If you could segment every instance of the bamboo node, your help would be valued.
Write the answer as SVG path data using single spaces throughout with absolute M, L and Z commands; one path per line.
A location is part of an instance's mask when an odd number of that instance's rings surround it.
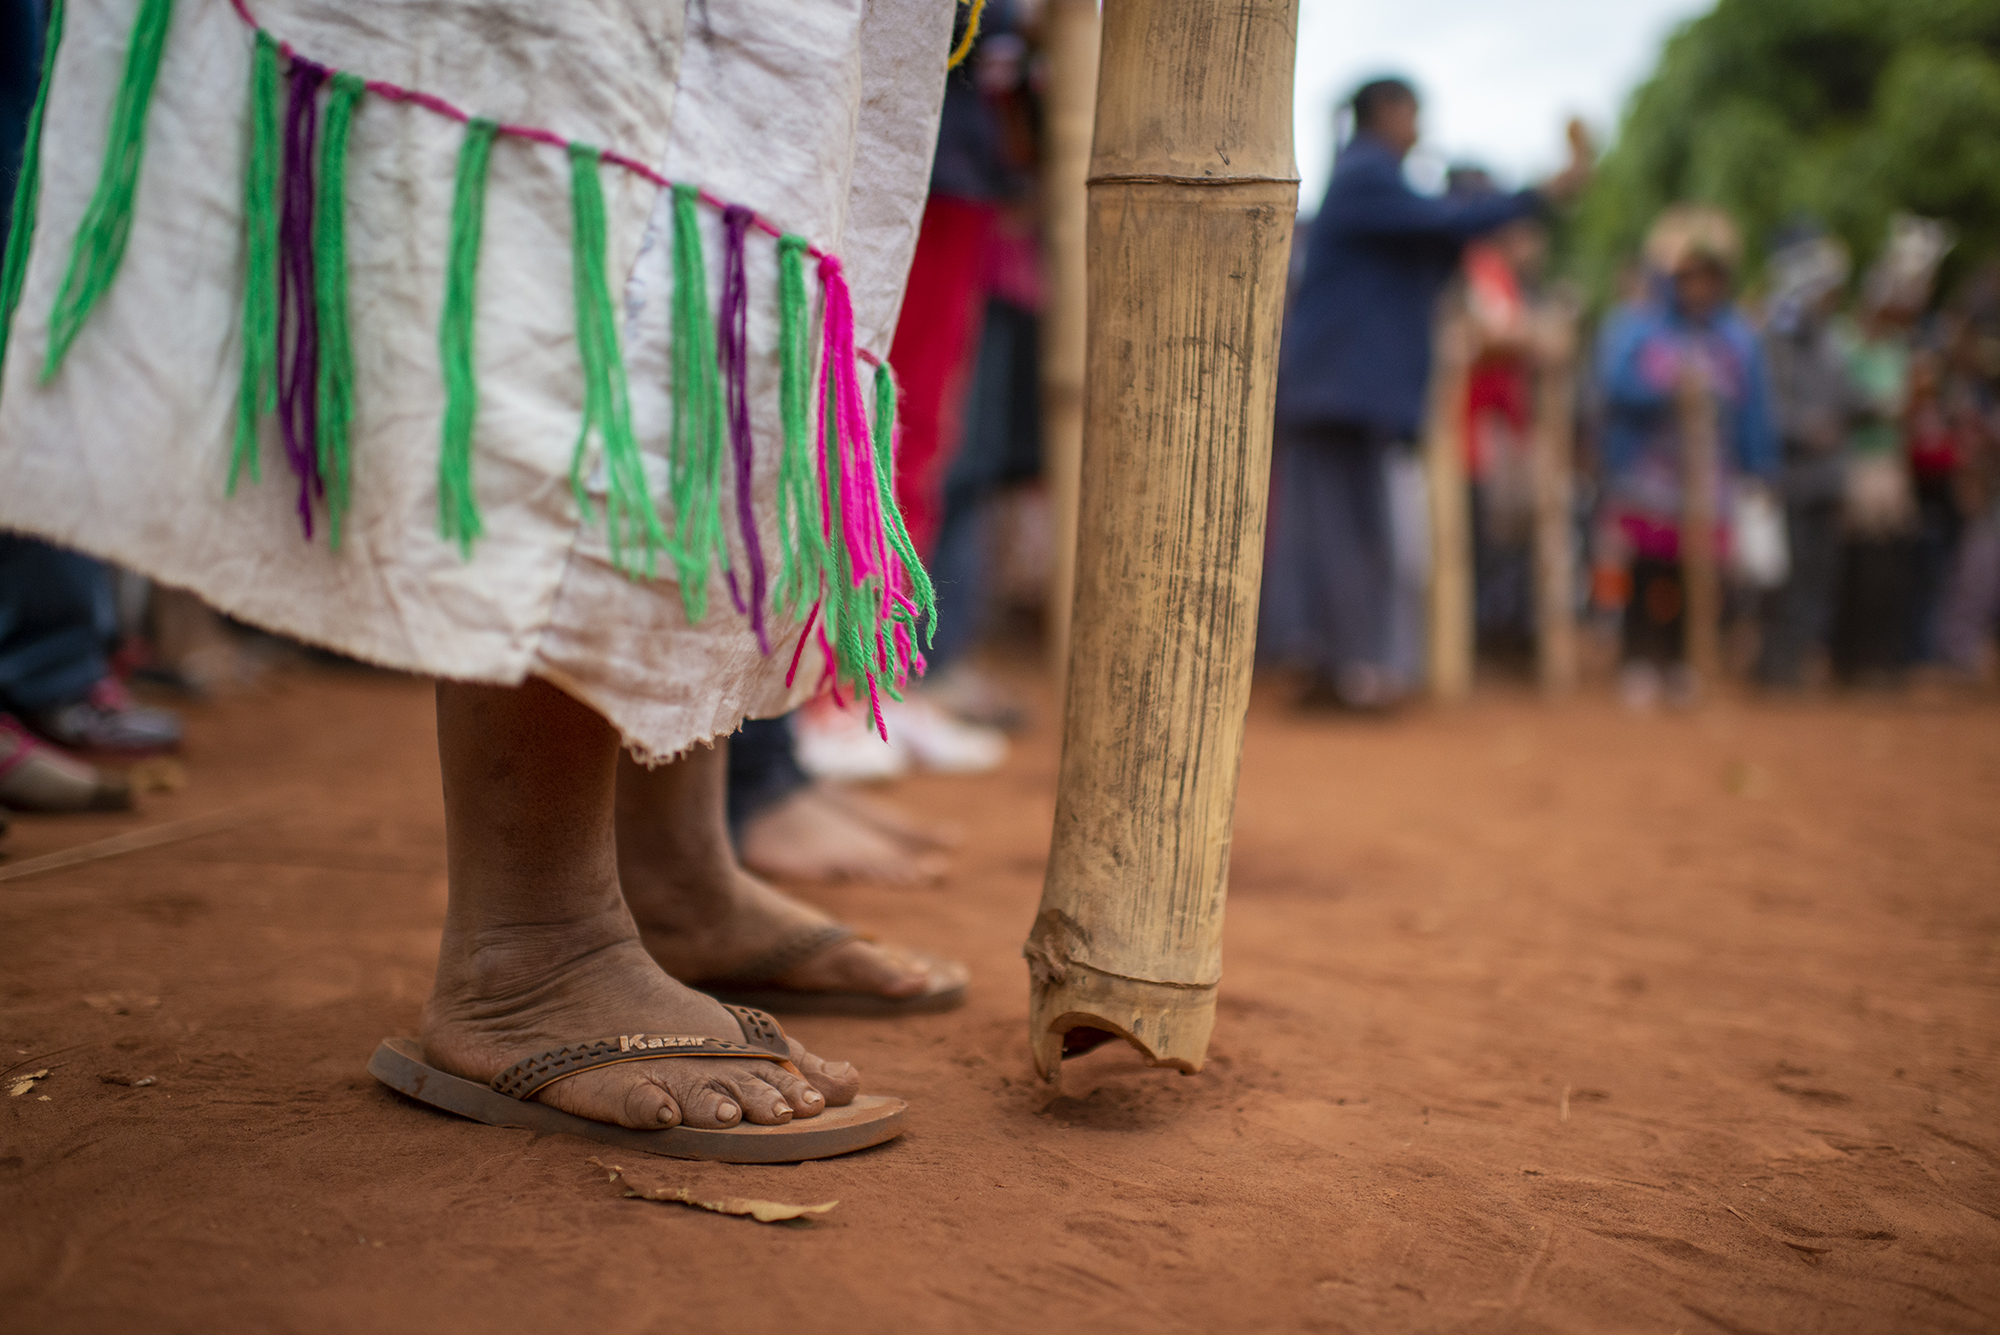
M 1070 965 L 1089 949 L 1089 936 L 1075 920 L 1061 910 L 1047 909 L 1039 914 L 1021 951 L 1029 964 L 1032 980 L 1036 986 L 1045 987 L 1067 982 Z

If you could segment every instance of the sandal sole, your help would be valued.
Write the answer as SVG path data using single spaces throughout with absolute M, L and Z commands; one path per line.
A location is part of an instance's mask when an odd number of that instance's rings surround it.
M 721 1131 L 679 1127 L 658 1131 L 639 1131 L 576 1116 L 531 1100 L 516 1100 L 479 1083 L 441 1071 L 424 1061 L 421 1045 L 413 1038 L 384 1038 L 367 1064 L 369 1072 L 391 1090 L 434 1108 L 489 1125 L 574 1135 L 624 1149 L 672 1158 L 741 1164 L 788 1163 L 833 1157 L 878 1145 L 902 1135 L 907 1103 L 891 1097 L 863 1095 L 844 1107 L 828 1108 L 815 1117 L 777 1126 L 742 1125 Z

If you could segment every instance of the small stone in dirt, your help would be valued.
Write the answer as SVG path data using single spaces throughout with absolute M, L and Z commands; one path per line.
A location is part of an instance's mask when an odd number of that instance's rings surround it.
M 98 1077 L 103 1084 L 138 1088 L 154 1085 L 158 1079 L 153 1076 L 136 1077 L 121 1073 L 103 1073 Z
M 161 1003 L 159 997 L 123 991 L 84 995 L 82 999 L 87 1006 L 104 1014 L 127 1015 L 145 1013 L 157 1008 Z
M 9 1091 L 11 1097 L 19 1097 L 27 1093 L 34 1088 L 37 1082 L 46 1078 L 52 1073 L 48 1067 L 38 1071 L 16 1077 Z

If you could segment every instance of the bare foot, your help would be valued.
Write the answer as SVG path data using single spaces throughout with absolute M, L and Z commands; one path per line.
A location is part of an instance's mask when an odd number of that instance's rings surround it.
M 622 1033 L 691 1034 L 741 1041 L 741 1029 L 724 1006 L 672 980 L 649 958 L 623 908 L 574 922 L 519 925 L 473 935 L 447 931 L 436 987 L 423 1015 L 422 1044 L 431 1063 L 465 1078 L 488 1082 L 521 1058 L 587 1039 Z M 754 1059 L 672 1058 L 599 1067 L 546 1086 L 533 1097 L 574 1115 L 636 1129 L 725 1128 L 739 1124 L 778 1125 L 853 1101 L 860 1079 L 850 1064 L 823 1062 L 790 1038 L 791 1063 Z
M 811 881 L 866 880 L 903 885 L 936 883 L 945 870 L 944 861 L 933 853 L 915 852 L 830 799 L 821 784 L 803 788 L 744 822 L 737 844 L 745 867 L 774 878 Z
M 927 821 L 886 799 L 864 793 L 849 785 L 821 782 L 810 789 L 826 804 L 836 808 L 885 835 L 915 849 L 943 852 L 955 849 L 963 843 L 964 829 L 955 823 Z

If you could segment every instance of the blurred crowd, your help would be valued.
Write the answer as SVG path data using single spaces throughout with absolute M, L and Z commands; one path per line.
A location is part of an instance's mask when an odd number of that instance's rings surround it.
M 1569 167 L 1535 188 L 1505 193 L 1477 168 L 1452 169 L 1442 194 L 1420 194 L 1405 177 L 1421 104 L 1408 82 L 1384 78 L 1356 92 L 1328 191 L 1316 217 L 1301 226 L 1281 367 L 1261 654 L 1305 672 L 1304 704 L 1371 713 L 1396 707 L 1426 681 L 1426 611 L 1441 487 L 1466 486 L 1476 642 L 1490 663 L 1531 657 L 1544 615 L 1616 627 L 1619 695 L 1634 708 L 1693 702 L 1703 685 L 1690 656 L 1689 522 L 1720 572 L 1714 631 L 1725 648 L 1719 668 L 1744 670 L 1769 691 L 1797 691 L 1820 679 L 1892 687 L 1925 665 L 1969 677 L 1985 670 L 2000 606 L 2000 262 L 1968 267 L 1941 301 L 1938 283 L 1954 244 L 1946 224 L 1899 213 L 1858 282 L 1848 249 L 1811 218 L 1796 218 L 1755 257 L 1721 210 L 1685 204 L 1663 212 L 1586 340 L 1579 295 L 1548 276 L 1551 226 L 1590 170 L 1590 149 L 1572 125 Z M 1559 549 L 1587 578 L 1537 582 L 1536 526 L 1560 525 Z M 1565 470 L 1564 512 L 1549 514 L 1548 468 Z M 1539 608 L 1545 588 L 1578 590 L 1575 606 Z M 1435 451 L 1442 430 L 1458 465 L 1442 473 Z

